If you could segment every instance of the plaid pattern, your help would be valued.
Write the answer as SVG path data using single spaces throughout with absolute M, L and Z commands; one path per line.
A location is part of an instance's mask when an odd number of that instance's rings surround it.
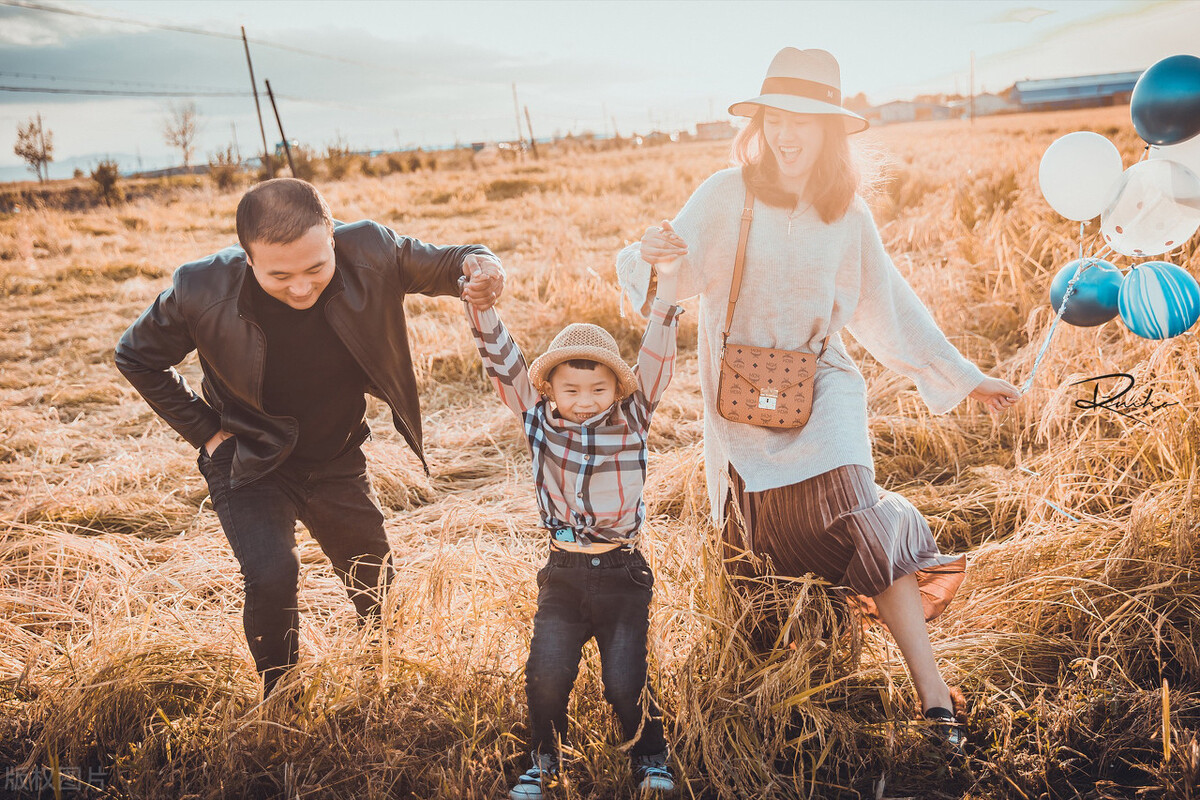
M 677 319 L 683 308 L 655 299 L 635 367 L 639 387 L 633 394 L 580 425 L 559 417 L 529 381 L 525 358 L 493 308 L 482 312 L 465 303 L 473 336 L 487 373 L 504 404 L 521 419 L 532 454 L 532 467 L 542 525 L 550 532 L 554 547 L 572 552 L 593 552 L 608 549 L 613 545 L 635 547 L 645 512 L 642 496 L 647 464 L 646 438 L 651 416 L 672 376 L 675 364 Z

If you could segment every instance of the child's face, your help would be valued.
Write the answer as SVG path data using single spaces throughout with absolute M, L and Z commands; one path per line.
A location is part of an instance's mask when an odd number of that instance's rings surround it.
M 549 396 L 561 416 L 575 423 L 580 423 L 611 407 L 617 400 L 617 379 L 612 370 L 601 364 L 597 364 L 591 369 L 574 368 L 568 363 L 562 363 L 554 369 L 549 381 L 550 387 Z

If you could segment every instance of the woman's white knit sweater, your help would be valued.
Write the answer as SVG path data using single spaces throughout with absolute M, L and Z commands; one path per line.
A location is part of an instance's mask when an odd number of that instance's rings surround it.
M 700 295 L 698 359 L 705 412 L 704 439 L 707 484 L 713 516 L 720 524 L 727 487 L 726 463 L 731 463 L 752 492 L 796 483 L 843 465 L 858 464 L 874 469 L 868 431 L 865 381 L 837 333 L 844 327 L 881 363 L 913 380 L 926 404 L 936 413 L 946 413 L 968 395 L 986 376 L 951 344 L 887 255 L 866 203 L 858 197 L 843 218 L 826 225 L 812 208 L 792 218 L 790 235 L 788 212 L 756 201 L 748 242 L 742 284 L 729 339 L 730 343 L 817 352 L 825 335 L 832 334 L 815 379 L 813 413 L 807 425 L 798 431 L 765 428 L 727 421 L 716 410 L 722 328 L 731 284 L 745 190 L 739 168 L 716 172 L 697 189 L 672 224 L 690 248 L 680 272 L 680 298 Z M 622 249 L 616 261 L 620 283 L 638 308 L 644 309 L 652 267 L 640 258 L 640 242 Z

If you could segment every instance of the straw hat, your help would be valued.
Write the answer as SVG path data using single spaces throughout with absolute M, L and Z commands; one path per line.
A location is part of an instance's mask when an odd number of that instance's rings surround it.
M 818 49 L 799 50 L 790 47 L 780 50 L 770 64 L 759 96 L 730 106 L 729 113 L 736 116 L 752 117 L 762 105 L 790 112 L 805 114 L 833 114 L 843 116 L 847 134 L 859 133 L 870 126 L 864 118 L 842 107 L 839 65 L 833 55 L 826 51 Z
M 610 333 L 597 325 L 586 323 L 573 323 L 564 328 L 552 341 L 547 351 L 537 358 L 529 368 L 529 376 L 534 387 L 544 394 L 548 392 L 548 375 L 558 364 L 575 359 L 584 359 L 598 362 L 610 368 L 617 377 L 619 399 L 627 397 L 637 389 L 637 381 L 634 372 L 621 358 L 618 345 Z

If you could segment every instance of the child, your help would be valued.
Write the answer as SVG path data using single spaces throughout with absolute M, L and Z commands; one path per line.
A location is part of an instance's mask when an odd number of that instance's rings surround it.
M 585 642 L 595 636 L 600 654 L 605 695 L 618 715 L 626 741 L 635 740 L 629 754 L 641 792 L 670 792 L 675 788 L 661 716 L 647 682 L 647 633 L 654 575 L 636 546 L 645 511 L 642 495 L 647 459 L 646 437 L 652 413 L 673 373 L 677 319 L 682 310 L 675 303 L 677 262 L 659 266 L 659 285 L 634 371 L 621 358 L 617 344 L 607 330 L 581 322 L 567 326 L 530 368 L 493 308 L 464 304 L 486 370 L 505 405 L 521 418 L 531 451 L 533 475 L 542 526 L 551 534 L 549 562 L 538 573 L 538 606 L 525 674 L 530 719 L 532 766 L 509 792 L 513 800 L 543 798 L 543 789 L 558 778 L 558 739 L 566 734 L 568 700 Z

